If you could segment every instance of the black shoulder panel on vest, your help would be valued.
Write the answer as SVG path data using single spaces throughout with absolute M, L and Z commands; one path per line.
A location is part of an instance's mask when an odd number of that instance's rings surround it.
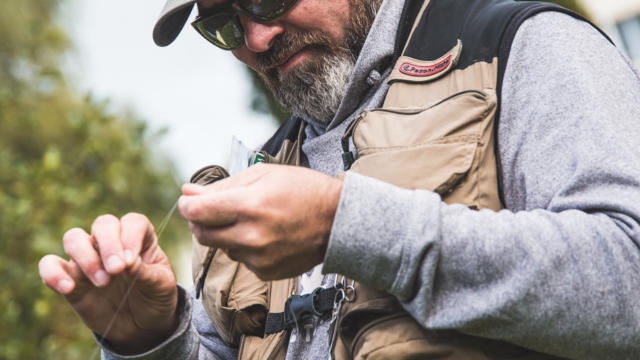
M 261 150 L 266 152 L 270 155 L 275 157 L 277 153 L 286 139 L 293 141 L 297 139 L 299 129 L 302 124 L 302 119 L 297 117 L 291 116 L 280 126 L 276 132 L 263 146 Z
M 531 1 L 497 0 L 431 0 L 418 25 L 404 55 L 421 60 L 430 61 L 438 59 L 454 47 L 458 39 L 463 43 L 462 55 L 456 68 L 463 69 L 479 61 L 489 62 L 496 57 L 506 60 L 512 42 L 519 27 L 525 20 L 543 11 L 555 11 L 567 14 L 581 20 L 588 21 L 581 16 L 560 6 L 550 3 Z M 410 12 L 417 12 L 422 2 L 418 0 L 407 0 L 401 20 L 401 25 L 397 34 L 397 41 L 395 50 L 400 52 L 416 16 Z
M 399 23 L 398 29 L 396 34 L 393 58 L 392 64 L 395 64 L 400 56 L 406 42 L 409 36 L 411 28 L 415 21 L 419 11 L 424 1 L 425 0 L 405 0 Z
M 457 68 L 463 69 L 479 61 L 490 62 L 493 58 L 498 56 L 502 36 L 510 21 L 517 14 L 529 7 L 539 5 L 539 3 L 507 0 L 431 0 L 423 15 L 420 23 L 416 29 L 404 55 L 422 60 L 436 60 L 454 47 L 459 38 L 463 44 L 463 49 Z M 556 7 L 550 4 L 543 5 Z

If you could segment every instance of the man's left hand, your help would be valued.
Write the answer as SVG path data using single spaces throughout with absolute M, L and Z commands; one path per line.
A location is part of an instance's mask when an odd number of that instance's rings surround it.
M 283 279 L 301 274 L 322 262 L 342 189 L 342 181 L 313 170 L 291 166 L 258 164 L 239 174 L 206 186 L 185 183 L 182 189 L 183 193 L 178 204 L 182 216 L 189 221 L 192 232 L 201 244 L 222 249 L 234 260 L 242 262 L 263 280 Z

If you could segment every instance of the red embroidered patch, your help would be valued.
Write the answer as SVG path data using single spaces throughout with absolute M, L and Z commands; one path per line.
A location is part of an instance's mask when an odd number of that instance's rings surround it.
M 445 70 L 451 65 L 453 56 L 450 55 L 441 61 L 435 64 L 426 66 L 413 64 L 408 62 L 402 63 L 399 68 L 399 71 L 406 75 L 420 77 L 425 77 L 435 75 Z

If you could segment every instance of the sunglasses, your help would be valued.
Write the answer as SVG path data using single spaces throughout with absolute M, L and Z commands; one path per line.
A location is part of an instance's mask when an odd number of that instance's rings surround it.
M 241 25 L 238 18 L 238 14 L 242 14 L 259 21 L 269 21 L 273 20 L 287 12 L 298 0 L 238 0 L 222 8 L 216 8 L 199 15 L 191 24 L 200 35 L 216 46 L 226 50 L 233 50 L 243 45 L 244 41 L 244 30 Z

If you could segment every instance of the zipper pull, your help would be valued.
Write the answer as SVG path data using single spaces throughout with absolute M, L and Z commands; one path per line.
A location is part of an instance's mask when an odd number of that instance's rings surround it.
M 347 128 L 341 140 L 342 150 L 343 148 L 342 160 L 343 158 L 344 172 L 350 169 L 352 165 L 355 160 L 354 153 L 349 150 L 349 140 L 352 136 L 355 128 L 357 124 L 364 116 L 364 110 L 358 116 Z
M 313 332 L 314 326 L 312 322 L 312 321 L 305 324 L 304 323 L 305 336 L 304 341 L 307 343 L 311 342 L 311 336 Z

